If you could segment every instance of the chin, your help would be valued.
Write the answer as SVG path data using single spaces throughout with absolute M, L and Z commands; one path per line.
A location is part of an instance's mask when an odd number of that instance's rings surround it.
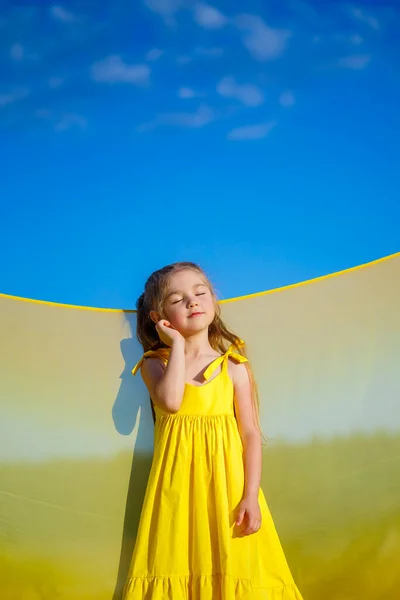
M 200 331 L 206 328 L 207 326 L 204 322 L 202 323 L 196 322 L 198 323 L 189 323 L 185 329 L 188 331 L 192 332 L 195 331 Z
M 205 314 L 204 317 L 200 319 L 196 324 L 196 322 L 192 324 L 191 329 L 193 330 L 200 331 L 206 329 L 209 327 L 213 320 L 206 316 Z
M 208 319 L 205 314 L 203 317 L 200 317 L 192 319 L 188 319 L 188 321 L 185 328 L 188 332 L 192 332 L 194 331 L 196 332 L 201 331 L 209 327 L 209 319 Z

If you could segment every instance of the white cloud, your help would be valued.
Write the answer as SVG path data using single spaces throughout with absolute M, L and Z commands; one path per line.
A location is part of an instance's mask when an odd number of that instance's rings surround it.
M 64 79 L 60 77 L 51 77 L 53 78 L 49 78 L 48 83 L 49 87 L 53 89 L 59 87 L 63 85 L 64 81 Z
M 217 91 L 220 96 L 227 98 L 235 98 L 247 106 L 253 107 L 260 106 L 264 101 L 264 95 L 261 89 L 254 85 L 250 84 L 238 84 L 233 77 L 225 77 L 217 84 Z
M 154 121 L 141 125 L 138 129 L 139 132 L 149 131 L 160 125 L 175 126 L 186 128 L 200 128 L 207 125 L 216 119 L 216 115 L 215 111 L 206 105 L 200 105 L 196 111 L 192 112 L 178 112 L 166 113 L 158 115 Z
M 222 14 L 219 10 L 207 4 L 203 3 L 199 3 L 195 5 L 194 12 L 194 19 L 198 25 L 206 29 L 219 29 L 223 27 L 227 24 L 227 20 L 226 16 Z
M 360 8 L 353 7 L 351 9 L 351 13 L 353 17 L 362 22 L 365 23 L 375 30 L 379 30 L 381 28 L 379 20 L 374 16 Z
M 201 94 L 190 88 L 185 87 L 181 87 L 178 91 L 178 96 L 182 99 L 190 99 L 195 98 L 201 96 Z
M 156 48 L 155 48 L 151 50 L 145 55 L 146 60 L 152 62 L 158 60 L 164 53 L 164 51 L 160 49 Z
M 238 29 L 244 34 L 243 41 L 245 46 L 256 60 L 265 61 L 277 58 L 283 54 L 287 47 L 288 41 L 292 34 L 290 30 L 284 29 L 274 29 L 266 25 L 262 18 L 258 16 L 244 14 L 236 18 L 235 22 Z
M 293 94 L 289 89 L 281 94 L 279 98 L 279 102 L 282 107 L 288 108 L 294 106 L 295 102 L 295 99 Z
M 71 23 L 75 21 L 75 16 L 69 11 L 63 7 L 59 5 L 54 5 L 50 7 L 50 13 L 54 19 L 66 23 Z
M 177 64 L 181 65 L 185 65 L 190 63 L 193 59 L 193 57 L 186 55 L 179 55 L 176 60 Z
M 338 42 L 342 44 L 351 44 L 355 46 L 361 45 L 365 41 L 361 35 L 354 33 L 353 34 L 342 32 L 334 32 L 330 34 L 319 35 L 313 36 L 312 42 L 315 44 L 331 42 Z
M 350 37 L 350 41 L 355 45 L 359 45 L 363 43 L 363 38 L 359 34 L 355 34 Z
M 87 123 L 86 119 L 80 115 L 70 113 L 72 114 L 65 114 L 55 126 L 55 130 L 59 132 L 65 131 L 69 129 L 74 126 L 78 126 L 81 130 L 85 130 Z
M 192 55 L 179 55 L 176 59 L 177 64 L 182 65 L 186 65 L 188 64 L 198 57 L 217 58 L 221 57 L 225 51 L 221 48 L 217 47 L 205 48 L 207 47 L 196 47 L 194 50 Z
M 25 55 L 24 48 L 21 44 L 17 43 L 16 43 L 11 46 L 10 51 L 10 57 L 15 61 L 22 61 Z
M 145 0 L 146 6 L 153 12 L 158 14 L 164 18 L 165 23 L 169 26 L 173 26 L 175 23 L 175 15 L 183 6 L 184 0 Z
M 267 136 L 276 124 L 275 122 L 267 122 L 263 123 L 240 127 L 231 130 L 227 137 L 227 139 L 234 141 L 239 141 L 256 140 L 264 138 Z
M 198 56 L 204 56 L 217 58 L 223 55 L 223 49 L 219 47 L 206 48 L 204 47 L 197 47 L 195 50 L 195 54 Z
M 365 68 L 369 63 L 372 57 L 368 55 L 350 55 L 340 59 L 338 62 L 338 66 L 344 68 L 355 70 L 361 70 Z
M 0 94 L 0 108 L 12 104 L 17 101 L 21 100 L 29 95 L 29 90 L 25 88 L 20 88 L 13 91 L 5 94 Z
M 107 57 L 103 60 L 98 62 L 93 65 L 91 71 L 92 79 L 98 82 L 109 83 L 131 83 L 137 85 L 145 85 L 149 83 L 150 69 L 148 65 L 142 64 L 131 65 L 124 63 L 120 56 L 116 55 Z
M 46 109 L 37 109 L 35 112 L 35 116 L 40 119 L 48 120 L 51 119 L 52 115 L 50 110 Z
M 209 107 L 205 105 L 201 105 L 196 111 L 188 113 L 181 112 L 165 114 L 160 116 L 160 122 L 169 125 L 175 125 L 190 128 L 200 128 L 210 123 L 215 120 L 215 112 Z

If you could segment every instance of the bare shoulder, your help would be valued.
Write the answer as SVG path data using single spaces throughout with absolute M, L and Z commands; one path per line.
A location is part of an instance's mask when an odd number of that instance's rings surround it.
M 141 372 L 142 378 L 147 387 L 152 394 L 155 386 L 161 377 L 164 375 L 166 366 L 162 359 L 155 357 L 147 357 L 143 362 L 141 368 Z
M 230 359 L 228 363 L 228 371 L 233 383 L 235 387 L 238 386 L 244 386 L 250 383 L 249 373 L 246 364 L 248 363 L 238 363 L 231 359 Z
M 254 431 L 254 407 L 253 400 L 252 385 L 247 362 L 243 363 L 234 363 L 233 361 L 229 361 L 231 369 L 231 375 L 234 391 L 234 397 L 235 413 L 241 435 L 245 435 Z

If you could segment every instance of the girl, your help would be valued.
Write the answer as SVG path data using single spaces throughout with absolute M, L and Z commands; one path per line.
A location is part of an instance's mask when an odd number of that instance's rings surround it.
M 185 262 L 169 265 L 151 275 L 137 304 L 137 335 L 146 353 L 133 370 L 134 375 L 141 366 L 142 376 L 150 394 L 155 422 L 154 456 L 129 575 L 124 594 L 125 600 L 302 600 L 290 572 L 260 485 L 261 471 L 261 439 L 256 391 L 242 342 L 223 323 L 212 286 L 203 271 L 194 263 Z

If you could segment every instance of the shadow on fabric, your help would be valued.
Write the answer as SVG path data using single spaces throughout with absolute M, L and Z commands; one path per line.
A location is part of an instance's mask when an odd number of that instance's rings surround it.
M 121 352 L 125 363 L 125 367 L 120 377 L 121 383 L 112 411 L 112 416 L 116 430 L 122 435 L 129 435 L 137 428 L 137 435 L 132 450 L 132 460 L 124 520 L 117 579 L 112 600 L 121 600 L 125 583 L 127 579 L 137 533 L 140 516 L 152 460 L 153 436 L 154 427 L 150 405 L 150 398 L 146 404 L 146 395 L 143 391 L 143 384 L 140 377 L 133 377 L 132 369 L 138 357 L 136 340 L 132 337 L 121 341 Z M 125 317 L 133 334 L 135 326 L 135 315 L 126 313 Z

